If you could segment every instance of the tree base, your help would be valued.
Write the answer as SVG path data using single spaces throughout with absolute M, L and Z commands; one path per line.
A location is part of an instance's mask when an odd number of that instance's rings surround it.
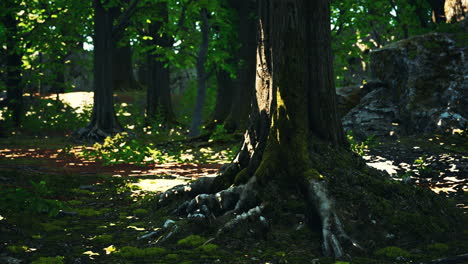
M 101 129 L 96 126 L 91 126 L 90 124 L 90 126 L 83 128 L 81 128 L 75 131 L 71 134 L 71 138 L 75 141 L 80 142 L 103 142 L 106 137 L 110 137 L 114 136 L 119 133 L 124 132 L 124 129 L 120 128 L 115 128 L 111 130 L 105 130 Z
M 204 233 L 218 241 L 229 241 L 234 237 L 242 238 L 251 237 L 253 242 L 264 239 L 274 240 L 286 233 L 291 235 L 294 240 L 301 239 L 303 244 L 316 253 L 341 259 L 349 259 L 353 256 L 371 255 L 376 249 L 391 245 L 409 247 L 432 241 L 447 241 L 456 235 L 463 220 L 461 213 L 443 199 L 430 191 L 422 188 L 394 181 L 381 172 L 366 166 L 359 158 L 348 153 L 332 160 L 322 155 L 319 169 L 324 179 L 309 179 L 305 185 L 285 185 L 280 178 L 274 178 L 266 183 L 255 176 L 250 177 L 247 182 L 219 190 L 218 182 L 233 178 L 226 171 L 215 178 L 202 178 L 188 185 L 176 187 L 160 195 L 158 204 L 159 208 L 171 208 L 171 212 L 182 220 L 177 229 L 178 236 L 171 228 L 159 241 L 166 242 L 174 238 L 182 238 L 184 234 L 196 232 Z

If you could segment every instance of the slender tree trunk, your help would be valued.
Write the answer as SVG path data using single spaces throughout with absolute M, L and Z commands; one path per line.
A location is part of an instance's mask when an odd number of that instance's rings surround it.
M 255 65 L 256 33 L 255 27 L 256 23 L 255 19 L 252 16 L 256 9 L 255 1 L 246 0 L 230 4 L 239 12 L 238 39 L 241 45 L 239 52 L 239 58 L 242 62 L 238 70 L 238 77 L 235 81 L 235 88 L 232 95 L 233 96 L 230 113 L 226 119 L 225 124 L 226 129 L 231 132 L 247 128 L 248 116 L 251 111 L 251 101 L 253 97 L 255 88 Z
M 216 75 L 218 88 L 215 107 L 210 121 L 207 125 L 207 129 L 213 129 L 216 125 L 223 124 L 225 120 L 230 112 L 232 103 L 232 96 L 235 89 L 234 81 L 231 77 L 229 72 L 225 71 L 226 70 L 219 69 Z
M 115 46 L 115 41 L 112 36 L 114 15 L 102 5 L 101 1 L 94 1 L 94 71 L 94 102 L 92 115 L 90 123 L 87 127 L 80 129 L 76 132 L 78 138 L 83 138 L 95 141 L 100 141 L 107 137 L 123 131 L 122 127 L 118 121 L 114 111 L 113 90 L 112 84 L 113 82 L 113 72 L 112 68 L 113 62 L 113 53 Z
M 205 104 L 206 94 L 207 77 L 208 77 L 206 70 L 205 65 L 207 59 L 209 40 L 209 32 L 210 28 L 208 16 L 208 11 L 204 8 L 200 11 L 201 21 L 201 31 L 202 37 L 200 46 L 196 61 L 197 83 L 197 93 L 195 105 L 192 117 L 192 122 L 190 128 L 189 137 L 199 136 L 202 124 L 203 118 L 203 108 Z
M 445 13 L 444 10 L 444 6 L 445 0 L 427 0 L 431 7 L 432 11 L 432 19 L 433 23 L 441 23 L 446 21 Z
M 13 6 L 8 6 L 12 10 L 1 19 L 6 29 L 6 78 L 5 83 L 7 90 L 7 94 L 6 103 L 8 107 L 12 112 L 14 125 L 18 127 L 20 126 L 23 115 L 23 88 L 21 84 L 21 67 L 22 63 L 21 56 L 18 52 L 18 39 L 16 35 L 18 31 L 17 22 L 14 17 L 13 12 Z
M 147 55 L 147 75 L 146 79 L 147 87 L 147 117 L 151 119 L 159 119 L 166 124 L 175 124 L 177 123 L 175 115 L 173 110 L 170 87 L 170 72 L 169 67 L 165 67 L 165 63 L 162 55 L 154 54 L 153 55 L 151 50 Z M 155 46 L 159 46 L 163 48 L 168 48 L 172 46 L 172 39 L 166 34 L 160 34 L 160 30 L 164 24 L 168 23 L 168 11 L 166 2 L 162 2 L 158 4 L 158 17 L 159 21 L 152 22 L 149 26 L 149 34 L 153 39 L 149 41 L 149 45 Z

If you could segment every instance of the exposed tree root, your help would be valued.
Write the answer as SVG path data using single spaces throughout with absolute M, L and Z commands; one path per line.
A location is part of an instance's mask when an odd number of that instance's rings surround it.
M 105 130 L 99 128 L 95 125 L 96 126 L 90 126 L 82 128 L 79 129 L 73 132 L 72 135 L 73 140 L 80 141 L 99 142 L 103 141 L 106 137 L 110 137 L 122 132 L 124 132 L 124 130 L 119 127 L 119 128 L 112 129 L 111 131 L 103 131 Z
M 177 186 L 172 189 L 167 191 L 160 196 L 159 202 L 164 203 L 178 195 L 187 195 L 194 198 L 184 202 L 173 212 L 180 217 L 186 218 L 187 220 L 200 223 L 212 223 L 216 221 L 220 224 L 215 236 L 217 237 L 230 232 L 242 225 L 254 224 L 260 228 L 260 232 L 268 232 L 270 220 L 265 216 L 269 213 L 265 211 L 267 201 L 261 201 L 257 192 L 258 186 L 255 176 L 252 176 L 246 184 L 231 187 L 227 189 L 214 193 L 209 193 L 215 178 L 202 178 L 188 185 L 182 186 Z M 327 193 L 326 186 L 323 181 L 315 180 L 310 180 L 304 196 L 305 202 L 311 205 L 317 210 L 313 213 L 319 214 L 321 221 L 321 230 L 323 239 L 322 244 L 323 251 L 326 256 L 331 256 L 338 258 L 345 256 L 343 245 L 351 244 L 359 248 L 359 247 L 346 233 L 337 214 L 334 209 L 333 204 Z
M 322 227 L 322 233 L 323 239 L 322 243 L 323 251 L 326 256 L 342 257 L 344 253 L 342 245 L 343 241 L 352 243 L 353 246 L 360 248 L 361 247 L 347 235 L 344 230 L 341 222 L 333 207 L 333 203 L 329 197 L 324 183 L 316 180 L 310 180 L 307 190 L 308 194 L 308 202 L 314 205 L 321 219 Z

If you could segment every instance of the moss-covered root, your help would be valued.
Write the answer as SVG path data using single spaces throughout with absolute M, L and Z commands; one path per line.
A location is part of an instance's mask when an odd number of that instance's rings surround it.
M 314 205 L 321 219 L 322 227 L 322 233 L 323 239 L 322 243 L 323 251 L 326 256 L 333 256 L 338 259 L 344 255 L 342 244 L 344 242 L 350 242 L 354 247 L 360 248 L 358 244 L 349 237 L 345 232 L 339 218 L 333 208 L 333 203 L 327 193 L 326 185 L 321 180 L 310 179 L 307 188 L 307 192 L 308 202 Z

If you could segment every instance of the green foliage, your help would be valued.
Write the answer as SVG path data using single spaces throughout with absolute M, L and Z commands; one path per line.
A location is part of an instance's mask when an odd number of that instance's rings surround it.
M 56 256 L 58 257 L 42 257 L 37 260 L 34 261 L 30 264 L 64 264 L 64 257 L 60 256 Z
M 351 130 L 347 132 L 347 139 L 350 144 L 350 146 L 351 150 L 361 156 L 362 156 L 366 153 L 368 149 L 376 145 L 377 144 L 375 136 L 373 135 L 370 136 L 365 140 L 361 142 L 355 139 L 355 138 L 352 131 Z
M 152 143 L 146 144 L 138 141 L 129 136 L 129 134 L 124 132 L 116 135 L 113 137 L 107 137 L 103 143 L 94 143 L 94 150 L 85 150 L 82 154 L 82 156 L 88 159 L 97 158 L 107 165 L 123 163 L 127 163 L 144 164 L 153 163 L 156 161 L 160 163 L 168 162 L 174 159 L 179 160 L 180 158 L 180 152 L 175 153 L 161 149 L 156 149 Z
M 430 7 L 426 0 L 417 0 L 413 1 L 405 0 L 396 0 L 391 2 L 384 0 L 367 1 L 361 0 L 340 0 L 331 2 L 332 46 L 334 54 L 334 70 L 337 80 L 337 86 L 344 86 L 354 84 L 360 84 L 359 76 L 353 76 L 353 74 L 362 74 L 368 69 L 369 61 L 369 50 L 380 48 L 390 42 L 400 40 L 415 35 L 427 32 L 436 26 L 431 22 L 430 11 Z
M 411 254 L 405 250 L 398 247 L 393 246 L 389 246 L 389 247 L 382 248 L 375 251 L 374 254 L 379 257 L 387 258 L 388 259 L 395 260 L 396 258 L 401 256 L 402 257 L 407 258 L 411 257 Z
M 35 213 L 46 213 L 52 216 L 56 216 L 59 212 L 59 211 L 65 207 L 60 201 L 51 199 L 43 198 L 46 196 L 50 195 L 51 193 L 47 186 L 45 181 L 41 181 L 38 183 L 31 181 L 32 191 L 27 190 L 22 188 L 10 189 L 12 188 L 0 190 L 0 209 L 3 211 L 27 211 Z
M 226 128 L 225 130 L 224 124 L 218 124 L 210 136 L 210 140 L 213 141 L 224 140 L 228 139 L 232 139 L 232 135 L 228 134 Z
M 33 103 L 27 107 L 22 123 L 22 128 L 27 131 L 35 132 L 68 131 L 82 127 L 86 125 L 91 115 L 91 107 L 89 106 L 84 108 L 79 112 L 74 108 L 69 105 L 53 99 L 34 99 Z M 13 127 L 13 122 L 11 112 L 5 109 L 0 110 L 0 116 L 4 117 L 8 127 Z

